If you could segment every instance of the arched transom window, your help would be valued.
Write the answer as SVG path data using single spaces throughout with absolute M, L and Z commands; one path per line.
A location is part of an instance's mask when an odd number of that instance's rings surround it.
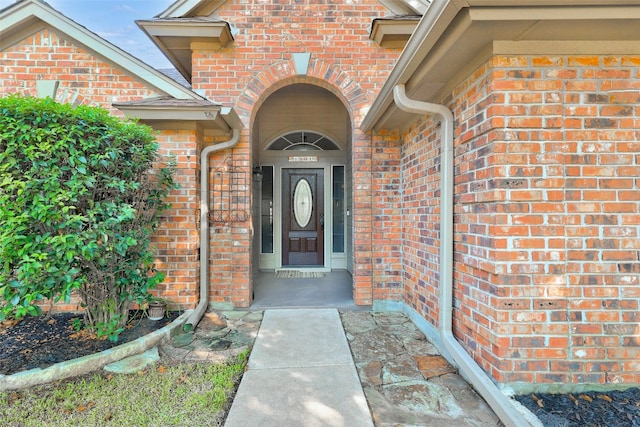
M 325 136 L 318 133 L 307 131 L 295 131 L 276 138 L 273 142 L 270 143 L 267 149 L 273 151 L 281 151 L 285 150 L 296 151 L 322 151 L 339 150 L 338 145 Z

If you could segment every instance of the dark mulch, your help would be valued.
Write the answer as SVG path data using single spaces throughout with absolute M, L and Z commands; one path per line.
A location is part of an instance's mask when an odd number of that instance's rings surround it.
M 546 427 L 640 427 L 640 388 L 631 388 L 623 391 L 597 392 L 587 392 L 571 394 L 533 394 L 518 396 L 515 398 L 539 418 Z
M 168 324 L 178 316 L 179 312 L 171 312 L 162 321 L 153 321 L 148 319 L 142 311 L 132 311 L 126 330 L 120 334 L 117 342 L 112 342 L 108 340 L 97 339 L 86 332 L 78 332 L 73 325 L 74 319 L 82 320 L 82 314 L 72 313 L 58 313 L 47 316 L 29 317 L 14 325 L 0 324 L 0 374 L 9 375 L 17 372 L 35 368 L 45 368 L 54 364 L 99 352 L 136 339 L 163 327 Z

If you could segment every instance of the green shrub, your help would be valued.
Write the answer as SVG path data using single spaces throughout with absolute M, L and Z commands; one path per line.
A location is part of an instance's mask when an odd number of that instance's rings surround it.
M 162 281 L 164 275 L 153 270 L 153 254 L 150 243 L 150 236 L 159 223 L 159 213 L 168 207 L 164 200 L 173 187 L 173 164 L 153 169 L 158 147 L 151 128 L 116 118 L 101 108 L 60 104 L 50 99 L 39 99 L 12 95 L 0 100 L 0 318 L 39 314 L 40 309 L 34 302 L 47 298 L 53 301 L 69 300 L 73 290 L 77 291 L 85 308 L 86 324 L 100 334 L 115 339 L 126 323 L 130 302 L 145 299 L 149 290 Z

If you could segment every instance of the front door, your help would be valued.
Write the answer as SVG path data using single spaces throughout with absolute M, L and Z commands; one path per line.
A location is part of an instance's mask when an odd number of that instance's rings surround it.
M 282 217 L 283 231 L 282 240 L 283 244 L 282 261 L 282 266 L 324 266 L 324 169 L 282 169 L 283 196 Z

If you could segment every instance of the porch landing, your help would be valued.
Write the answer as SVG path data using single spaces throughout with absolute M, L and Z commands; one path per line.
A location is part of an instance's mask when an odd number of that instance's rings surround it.
M 323 277 L 303 277 L 277 278 L 273 271 L 260 272 L 254 280 L 254 299 L 250 309 L 297 308 L 336 308 L 356 310 L 364 308 L 354 305 L 352 290 L 352 278 L 349 272 L 344 270 L 325 272 Z

